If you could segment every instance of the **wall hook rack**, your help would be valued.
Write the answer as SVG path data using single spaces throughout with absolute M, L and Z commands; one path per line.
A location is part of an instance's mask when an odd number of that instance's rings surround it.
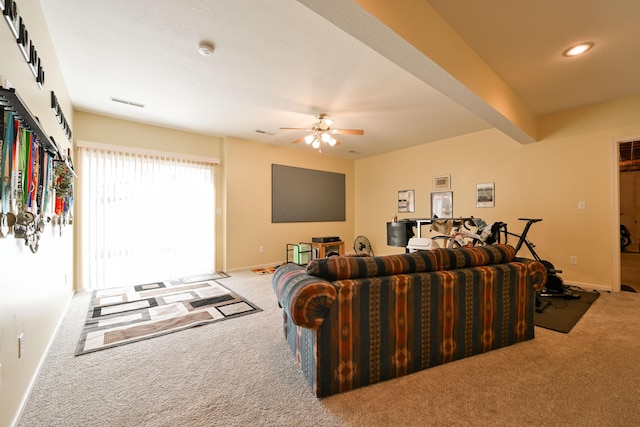
M 15 91 L 15 88 L 5 88 L 0 85 L 0 105 L 6 110 L 11 110 L 27 129 L 36 134 L 38 141 L 44 148 L 58 159 L 62 160 L 62 157 L 56 142 L 49 138 L 40 125 L 38 119 L 31 113 Z

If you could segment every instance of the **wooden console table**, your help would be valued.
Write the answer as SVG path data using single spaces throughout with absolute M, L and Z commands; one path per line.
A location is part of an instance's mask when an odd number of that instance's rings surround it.
M 333 242 L 320 243 L 312 242 L 311 244 L 313 248 L 317 249 L 318 253 L 318 258 L 325 258 L 328 254 L 332 252 L 336 252 L 340 255 L 344 255 L 344 241 L 337 241 Z

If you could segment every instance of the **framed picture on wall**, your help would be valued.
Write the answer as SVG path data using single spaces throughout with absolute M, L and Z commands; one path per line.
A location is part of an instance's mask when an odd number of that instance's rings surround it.
M 434 176 L 433 179 L 433 190 L 449 190 L 451 187 L 451 176 L 449 175 L 442 175 L 438 176 Z
M 495 201 L 495 192 L 494 183 L 483 183 L 481 184 L 477 184 L 476 197 L 476 207 L 494 207 Z
M 452 192 L 448 192 L 435 192 L 431 193 L 431 218 L 453 218 L 453 199 Z
M 402 190 L 398 192 L 398 213 L 411 213 L 415 211 L 415 201 L 414 203 L 415 195 L 415 190 Z

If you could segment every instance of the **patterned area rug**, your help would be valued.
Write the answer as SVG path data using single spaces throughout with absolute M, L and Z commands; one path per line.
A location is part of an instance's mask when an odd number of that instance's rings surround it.
M 127 287 L 115 288 L 94 291 L 90 304 L 88 314 L 75 355 L 80 355 L 183 330 L 189 328 L 232 318 L 261 311 L 261 309 L 211 278 L 229 277 L 226 275 L 222 276 L 218 273 L 213 276 L 203 276 L 173 281 L 167 281 Z

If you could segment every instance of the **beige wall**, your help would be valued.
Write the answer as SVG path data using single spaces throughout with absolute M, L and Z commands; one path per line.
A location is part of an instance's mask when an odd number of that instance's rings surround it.
M 226 151 L 224 158 L 226 181 L 226 205 L 223 212 L 226 232 L 226 270 L 231 271 L 240 268 L 275 265 L 285 261 L 287 243 L 298 243 L 304 241 L 310 241 L 313 236 L 339 236 L 344 240 L 347 252 L 352 245 L 354 236 L 354 162 L 315 152 L 283 148 L 235 138 L 227 138 L 225 145 Z M 273 163 L 284 165 L 346 174 L 346 222 L 292 223 L 271 224 L 271 167 Z M 264 251 L 260 253 L 260 245 Z
M 16 417 L 65 308 L 72 295 L 72 271 L 73 227 L 65 227 L 63 234 L 59 236 L 59 228 L 48 224 L 43 234 L 38 252 L 34 255 L 24 244 L 24 240 L 15 239 L 12 235 L 0 238 L 0 341 L 0 426 L 9 426 Z M 0 75 L 5 76 L 32 113 L 37 116 L 44 131 L 56 141 L 64 151 L 71 146 L 50 107 L 50 92 L 54 91 L 67 121 L 73 126 L 73 114 L 68 94 L 38 1 L 20 2 L 20 11 L 32 41 L 42 62 L 46 77 L 42 90 L 38 87 L 30 70 L 20 53 L 17 43 L 4 19 L 0 23 Z M 25 336 L 25 354 L 18 360 L 18 337 L 21 333 Z
M 519 217 L 542 217 L 542 222 L 534 225 L 529 235 L 535 244 L 538 254 L 563 270 L 564 281 L 599 289 L 619 289 L 619 250 L 616 141 L 640 134 L 640 97 L 632 97 L 591 107 L 547 116 L 539 120 L 543 138 L 535 144 L 521 145 L 493 129 L 362 160 L 356 161 L 356 234 L 367 234 L 376 253 L 399 253 L 403 249 L 386 246 L 386 223 L 397 210 L 397 190 L 416 189 L 416 213 L 403 214 L 398 217 L 429 217 L 432 176 L 444 174 L 451 174 L 455 216 L 476 216 L 488 222 L 505 221 L 511 230 L 518 232 L 523 229 Z M 494 208 L 476 208 L 474 199 L 476 183 L 495 182 L 496 200 Z M 569 265 L 569 256 L 577 256 L 578 265 Z M 578 201 L 586 202 L 586 209 L 578 210 Z M 521 255 L 528 255 L 526 249 Z
M 222 138 L 139 123 L 80 111 L 75 111 L 74 139 L 78 141 L 87 141 L 127 147 L 134 147 L 144 149 L 220 159 Z

